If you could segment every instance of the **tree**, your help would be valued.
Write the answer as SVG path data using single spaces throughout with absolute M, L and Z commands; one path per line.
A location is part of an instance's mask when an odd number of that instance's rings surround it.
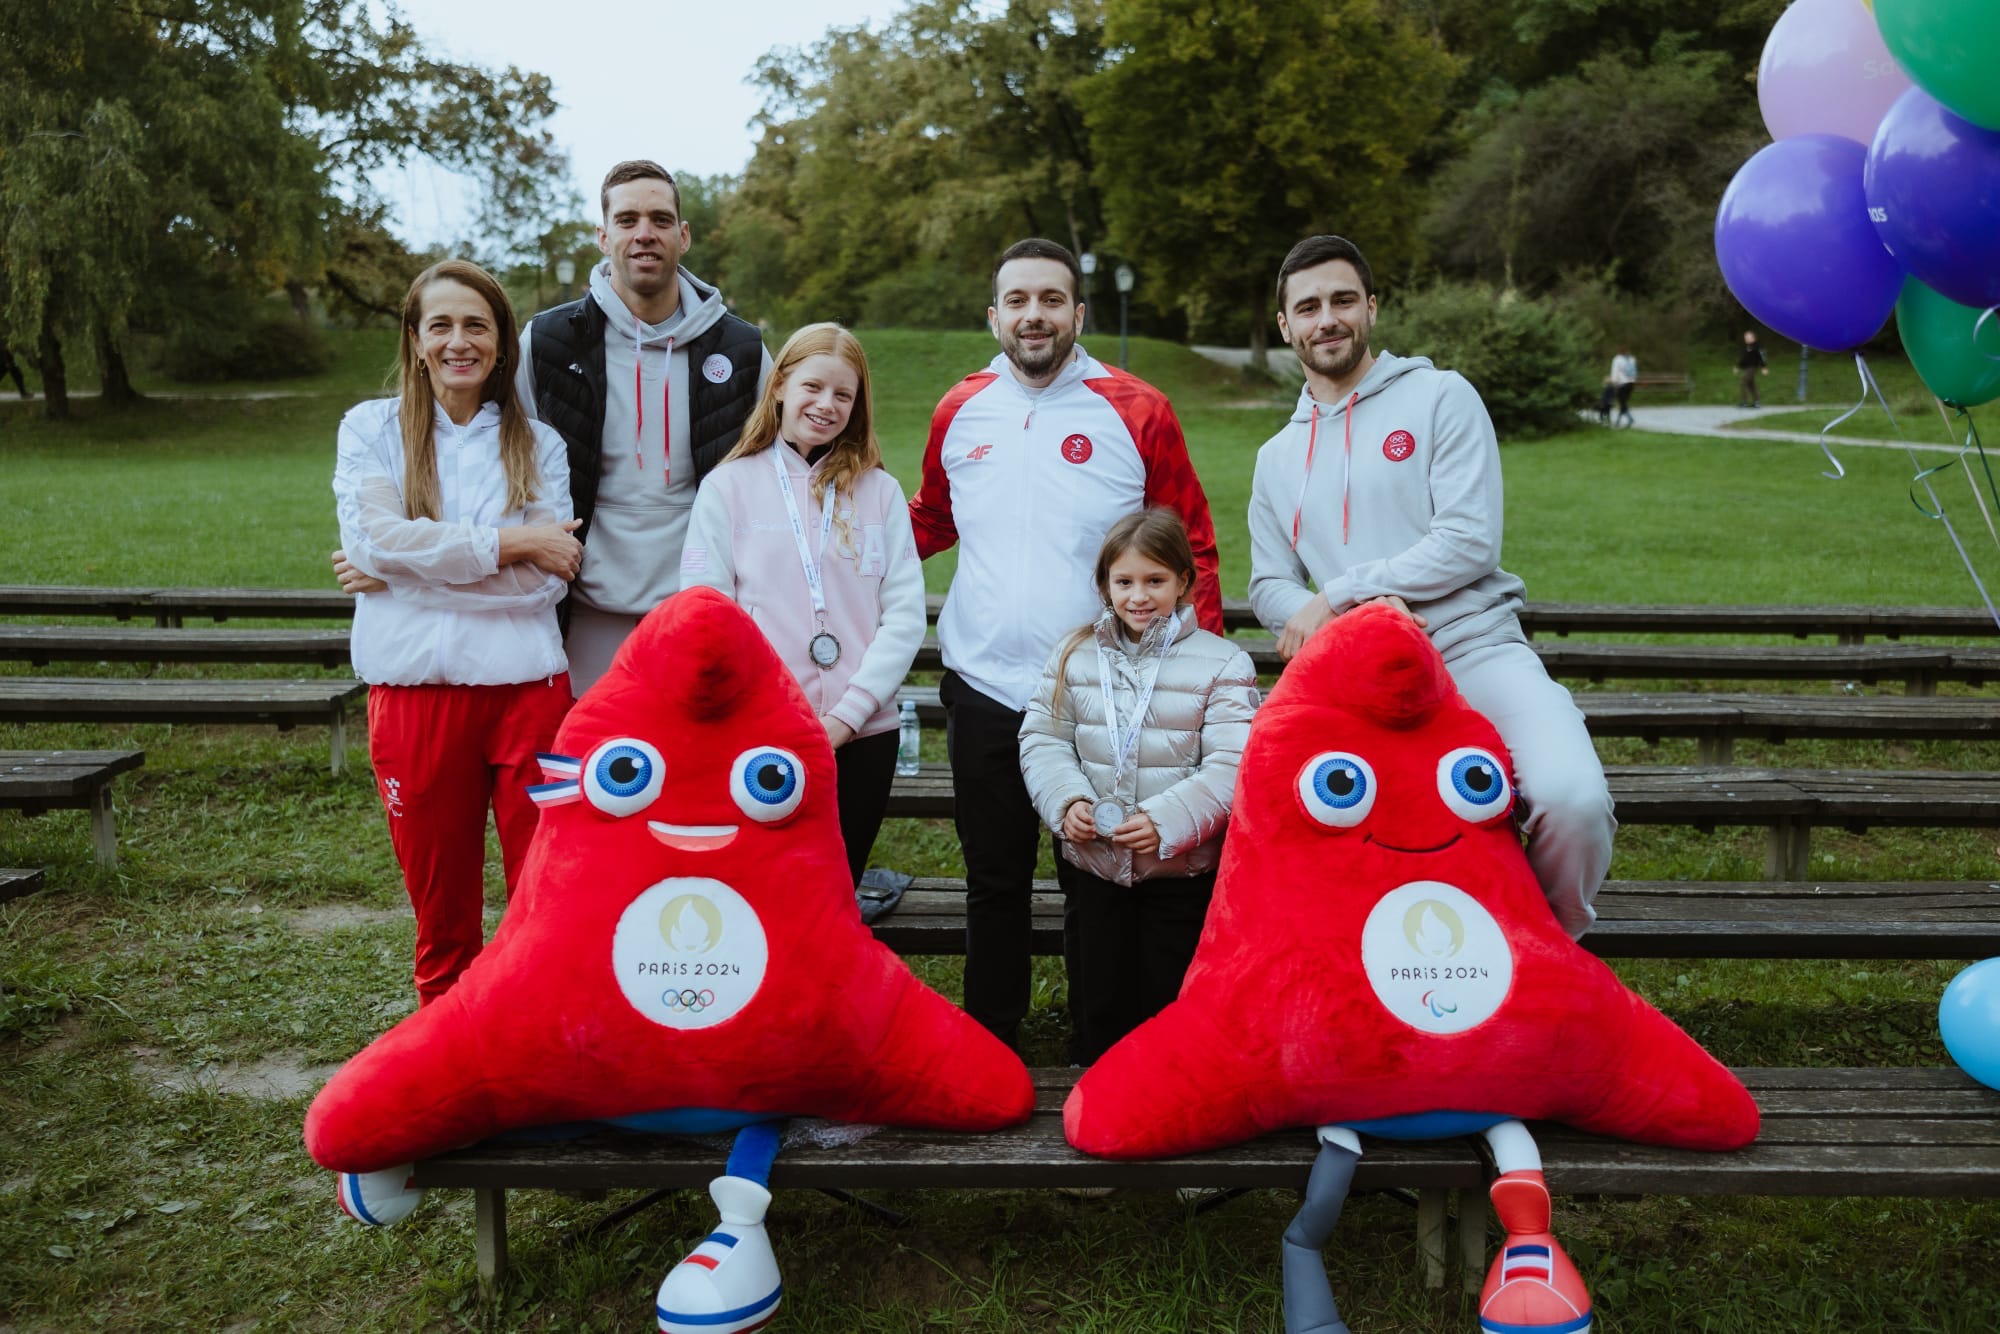
M 1412 20 L 1377 0 L 1106 0 L 1106 64 L 1079 89 L 1113 240 L 1157 289 L 1175 291 L 1193 320 L 1223 318 L 1245 332 L 1261 368 L 1271 326 L 1271 287 L 1279 261 L 1293 243 L 1312 232 L 1337 231 L 1361 245 L 1379 272 L 1394 272 L 1416 260 L 1409 220 L 1418 212 L 1419 187 L 1406 169 L 1443 114 L 1435 90 L 1453 79 L 1458 62 Z

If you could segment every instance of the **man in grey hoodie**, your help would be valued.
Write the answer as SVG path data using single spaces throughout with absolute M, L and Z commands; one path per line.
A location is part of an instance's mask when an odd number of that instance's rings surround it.
M 1503 513 L 1500 459 L 1494 428 L 1475 389 L 1457 373 L 1435 369 L 1429 360 L 1374 353 L 1369 345 L 1377 309 L 1370 270 L 1358 249 L 1341 237 L 1321 235 L 1300 242 L 1286 257 L 1277 280 L 1278 328 L 1300 357 L 1307 381 L 1289 424 L 1258 450 L 1248 519 L 1252 538 L 1250 598 L 1258 620 L 1279 636 L 1279 654 L 1288 659 L 1333 616 L 1367 601 L 1388 601 L 1427 630 L 1468 702 L 1492 720 L 1512 755 L 1530 861 L 1561 925 L 1580 937 L 1596 918 L 1591 903 L 1608 868 L 1616 822 L 1606 781 L 1582 717 L 1566 690 L 1550 680 L 1517 622 L 1524 584 L 1499 566 Z
M 772 364 L 757 327 L 728 312 L 718 291 L 679 265 L 692 240 L 673 177 L 653 161 L 621 161 L 607 174 L 601 192 L 603 219 L 596 236 L 606 258 L 591 272 L 585 297 L 538 314 L 523 331 L 517 385 L 524 405 L 563 434 L 568 447 L 573 505 L 585 554 L 566 607 L 570 680 L 579 696 L 604 673 L 617 649 L 643 616 L 680 588 L 679 559 L 697 484 L 734 446 Z

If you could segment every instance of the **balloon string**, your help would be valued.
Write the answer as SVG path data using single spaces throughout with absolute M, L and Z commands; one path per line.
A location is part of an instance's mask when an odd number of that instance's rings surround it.
M 1989 537 L 1994 541 L 1996 548 L 2000 548 L 2000 529 L 1996 529 L 1992 515 L 1988 510 L 1984 498 L 1969 464 L 1961 453 L 1959 457 L 1964 466 L 1964 473 L 1976 504 L 1989 531 Z
M 1831 472 L 1822 471 L 1821 475 L 1830 480 L 1842 480 L 1845 475 L 1845 468 L 1826 442 L 1828 434 L 1857 413 L 1867 404 L 1870 384 L 1870 376 L 1862 353 L 1855 352 L 1855 360 L 1861 386 L 1861 395 L 1856 404 L 1820 430 L 1818 444 L 1824 455 L 1835 470 Z
M 1888 417 L 1916 471 L 1909 488 L 1909 494 L 1913 504 L 1925 517 L 1941 523 L 1991 618 L 2000 628 L 2000 609 L 1996 607 L 1954 526 L 1944 512 L 1942 504 L 1928 480 L 1932 474 L 1959 461 L 1963 451 L 1948 462 L 1929 469 L 1923 467 L 1904 436 L 1901 428 L 1860 352 L 1855 352 L 1857 368 L 1864 387 L 1863 403 L 1871 390 Z M 1928 510 L 1917 497 L 1916 489 L 1920 484 L 1932 504 Z M 1839 421 L 1859 410 L 1859 404 Z

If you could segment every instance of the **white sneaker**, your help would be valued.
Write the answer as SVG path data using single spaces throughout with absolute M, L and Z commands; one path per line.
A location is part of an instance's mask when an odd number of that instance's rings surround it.
M 714 1179 L 708 1188 L 720 1214 L 720 1225 L 667 1274 L 658 1291 L 656 1310 L 660 1334 L 737 1334 L 762 1328 L 774 1318 L 782 1295 L 781 1278 L 763 1221 L 772 1197 L 765 1187 L 743 1178 L 724 1176 Z

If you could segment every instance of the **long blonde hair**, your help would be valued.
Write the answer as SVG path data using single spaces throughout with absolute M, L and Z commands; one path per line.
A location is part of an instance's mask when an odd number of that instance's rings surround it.
M 1129 551 L 1136 550 L 1139 555 L 1169 569 L 1181 577 L 1185 587 L 1176 607 L 1185 605 L 1192 595 L 1196 572 L 1191 543 L 1181 516 L 1170 508 L 1156 506 L 1123 516 L 1109 528 L 1101 545 L 1094 572 L 1094 582 L 1107 611 L 1111 610 L 1109 579 L 1112 564 Z M 1063 642 L 1056 672 L 1051 707 L 1053 716 L 1060 720 L 1069 660 L 1076 650 L 1093 638 L 1096 621 L 1075 629 Z
M 781 437 L 783 385 L 800 364 L 815 355 L 832 355 L 844 361 L 857 375 L 856 395 L 846 425 L 833 443 L 822 474 L 824 481 L 851 498 L 856 481 L 870 470 L 882 466 L 880 449 L 872 422 L 872 396 L 866 354 L 859 341 L 852 333 L 837 323 L 827 322 L 803 326 L 788 338 L 780 351 L 758 401 L 726 461 L 754 456 L 771 447 Z
M 497 401 L 500 407 L 500 457 L 507 481 L 507 508 L 517 511 L 538 498 L 541 481 L 536 463 L 535 433 L 517 395 L 510 362 L 518 354 L 519 338 L 514 312 L 502 286 L 481 267 L 468 261 L 451 259 L 430 266 L 415 278 L 403 302 L 398 364 L 399 420 L 406 458 L 402 492 L 408 518 L 440 520 L 442 512 L 434 435 L 436 399 L 420 349 L 418 329 L 424 292 L 436 281 L 459 282 L 483 299 L 491 311 L 498 350 L 495 366 L 482 387 L 482 401 Z

